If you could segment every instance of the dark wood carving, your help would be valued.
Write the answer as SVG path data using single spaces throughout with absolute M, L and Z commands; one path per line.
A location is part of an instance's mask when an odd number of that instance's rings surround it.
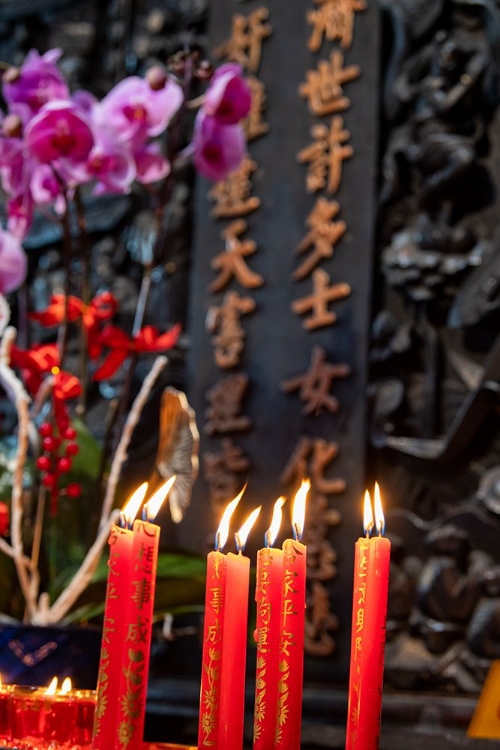
M 479 691 L 492 658 L 497 658 L 500 629 L 499 475 L 498 394 L 500 389 L 499 286 L 500 253 L 498 223 L 500 172 L 498 167 L 500 16 L 497 4 L 489 2 L 399 0 L 381 3 L 387 44 L 384 76 L 378 257 L 378 309 L 372 331 L 370 401 L 371 468 L 385 488 L 389 508 L 387 523 L 395 545 L 391 571 L 386 678 L 394 687 Z

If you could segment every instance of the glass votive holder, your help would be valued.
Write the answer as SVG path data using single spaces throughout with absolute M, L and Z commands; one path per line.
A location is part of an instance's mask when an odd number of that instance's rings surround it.
M 41 738 L 47 747 L 61 748 L 71 747 L 72 740 L 75 730 L 77 715 L 77 702 L 74 691 L 63 694 L 58 692 L 54 695 L 43 695 L 40 718 L 40 734 Z
M 10 729 L 8 709 L 8 704 L 11 687 L 2 685 L 0 688 L 0 745 L 6 745 L 10 740 Z
M 75 750 L 86 750 L 91 748 L 94 718 L 96 703 L 96 690 L 77 690 L 73 692 L 76 703 L 76 718 L 73 733 L 71 739 L 71 747 Z
M 8 697 L 8 708 L 9 740 L 12 745 L 23 750 L 32 750 L 42 739 L 40 727 L 40 722 L 45 688 L 12 685 Z

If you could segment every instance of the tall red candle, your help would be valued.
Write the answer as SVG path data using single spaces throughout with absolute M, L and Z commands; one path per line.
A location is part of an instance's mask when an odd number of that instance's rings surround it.
M 266 547 L 257 551 L 256 586 L 256 631 L 257 651 L 254 714 L 253 750 L 274 750 L 276 723 L 276 713 L 278 697 L 276 687 L 279 680 L 279 662 L 278 655 L 280 636 L 281 593 L 283 573 L 283 550 L 271 547 L 279 530 L 282 513 L 281 509 L 286 499 L 280 497 L 275 503 L 271 527 L 266 533 Z
M 142 750 L 145 715 L 154 606 L 155 589 L 159 547 L 160 527 L 150 521 L 156 516 L 175 479 L 174 476 L 153 495 L 144 508 L 145 520 L 135 520 L 133 525 L 132 568 L 127 609 L 124 615 L 124 638 L 118 698 L 117 733 L 113 747 L 117 750 Z
M 310 487 L 309 480 L 304 480 L 294 500 L 293 519 L 294 539 L 287 539 L 283 544 L 283 573 L 282 580 L 279 655 L 279 678 L 277 688 L 278 695 L 275 732 L 275 750 L 300 750 L 301 736 L 305 619 L 306 561 L 306 546 L 300 542 L 303 530 L 306 498 Z
M 209 748 L 220 750 L 239 750 L 243 743 L 246 657 L 248 605 L 250 562 L 242 553 L 248 534 L 259 513 L 260 507 L 252 513 L 236 535 L 238 554 L 223 555 L 220 551 L 227 541 L 230 518 L 243 493 L 242 491 L 227 507 L 216 535 L 216 552 L 209 555 L 208 564 L 206 600 L 208 604 L 204 629 L 198 748 L 202 750 Z M 219 577 L 214 587 L 215 567 L 219 568 Z M 211 595 L 210 588 L 216 589 L 216 600 Z M 216 633 L 216 649 L 211 641 Z
M 209 553 L 207 559 L 207 565 L 203 645 L 202 672 L 201 678 L 198 744 L 199 750 L 215 750 L 218 746 L 218 718 L 220 695 L 223 622 L 223 609 L 225 600 L 226 582 L 226 556 L 217 550 Z
M 133 551 L 133 530 L 113 525 L 108 542 L 110 549 L 108 564 L 108 574 L 102 640 L 97 686 L 97 697 L 93 731 L 92 746 L 94 750 L 109 750 L 115 746 L 117 731 L 118 694 L 121 671 L 125 624 L 124 613 L 128 605 L 129 588 L 132 573 Z M 123 512 L 130 513 L 133 520 L 145 496 L 148 484 L 144 483 L 134 493 L 125 507 Z
M 379 536 L 369 539 L 369 552 L 367 564 L 366 591 L 363 626 L 361 638 L 361 652 L 359 658 L 359 680 L 356 693 L 349 695 L 350 709 L 346 750 L 378 750 L 380 742 L 380 732 L 382 699 L 387 608 L 390 561 L 390 541 L 382 536 L 384 528 L 384 520 L 380 500 L 378 485 L 375 486 L 375 526 Z M 353 645 L 351 642 L 351 664 Z

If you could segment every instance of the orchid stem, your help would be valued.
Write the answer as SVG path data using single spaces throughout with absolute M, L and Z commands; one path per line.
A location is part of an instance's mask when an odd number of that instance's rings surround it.
M 80 290 L 80 295 L 84 305 L 88 305 L 91 296 L 90 287 L 90 273 L 91 247 L 90 240 L 87 229 L 85 213 L 80 191 L 76 189 L 74 198 L 77 214 L 77 220 L 79 232 L 81 259 L 82 257 L 82 266 Z M 79 371 L 82 389 L 78 404 L 77 411 L 81 416 L 86 412 L 86 402 L 88 386 L 88 359 L 87 332 L 84 323 L 84 318 L 83 314 L 80 321 L 79 338 Z

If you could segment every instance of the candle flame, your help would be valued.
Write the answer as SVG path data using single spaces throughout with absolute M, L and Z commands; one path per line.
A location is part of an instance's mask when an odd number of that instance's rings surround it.
M 239 553 L 243 550 L 247 540 L 249 534 L 254 524 L 260 513 L 262 506 L 259 506 L 250 514 L 244 523 L 239 530 L 235 535 L 236 545 Z
M 63 682 L 59 692 L 62 694 L 66 694 L 70 692 L 72 689 L 72 682 L 70 677 L 66 677 Z
M 50 684 L 47 688 L 45 692 L 46 695 L 54 695 L 56 692 L 57 688 L 58 680 L 56 676 L 54 676 Z
M 136 489 L 123 508 L 121 514 L 128 526 L 132 526 L 134 520 L 146 494 L 148 484 L 145 482 Z
M 165 482 L 151 497 L 146 504 L 144 508 L 145 517 L 147 521 L 153 521 L 160 510 L 172 487 L 176 479 L 176 475 L 174 475 Z
M 221 550 L 226 544 L 229 534 L 229 528 L 230 520 L 235 510 L 243 495 L 247 485 L 245 484 L 240 492 L 233 500 L 229 502 L 224 512 L 217 531 L 216 534 L 216 542 L 215 546 L 216 550 Z
M 383 535 L 385 530 L 385 519 L 382 507 L 381 499 L 380 490 L 378 483 L 375 483 L 374 494 L 374 507 L 375 523 L 375 527 L 379 535 Z
M 311 484 L 308 479 L 303 479 L 300 487 L 295 496 L 294 501 L 292 515 L 292 523 L 294 538 L 300 542 L 303 533 L 305 514 L 306 500 Z
M 364 518 L 363 525 L 366 536 L 369 536 L 374 527 L 374 523 L 372 506 L 370 493 L 366 489 L 364 497 L 364 512 L 363 516 Z
M 287 499 L 283 496 L 280 496 L 276 501 L 274 505 L 272 520 L 271 524 L 265 535 L 265 543 L 267 547 L 272 546 L 279 532 L 282 519 L 282 508 Z

